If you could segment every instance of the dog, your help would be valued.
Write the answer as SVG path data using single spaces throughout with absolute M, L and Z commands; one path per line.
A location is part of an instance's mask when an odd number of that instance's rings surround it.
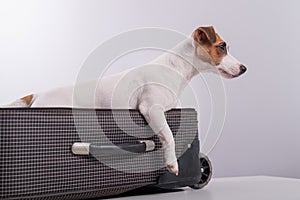
M 148 64 L 138 67 L 116 74 L 104 77 L 98 80 L 84 83 L 74 86 L 57 88 L 47 92 L 36 94 L 30 94 L 6 106 L 7 107 L 73 107 L 78 106 L 92 108 L 125 108 L 138 109 L 160 140 L 164 153 L 165 164 L 170 172 L 178 175 L 179 171 L 175 149 L 175 144 L 173 136 L 165 118 L 164 112 L 177 106 L 178 102 L 178 97 L 191 79 L 199 73 L 210 72 L 218 74 L 228 79 L 235 78 L 246 72 L 247 68 L 231 55 L 227 45 L 215 31 L 214 26 L 198 27 L 189 38 L 180 43 L 172 50 L 163 54 Z M 93 88 L 91 93 L 86 92 L 87 88 Z

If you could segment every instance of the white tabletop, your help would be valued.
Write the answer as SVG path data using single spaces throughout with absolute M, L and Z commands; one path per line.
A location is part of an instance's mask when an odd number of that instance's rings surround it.
M 195 190 L 188 188 L 183 188 L 183 190 L 173 192 L 150 194 L 142 194 L 135 196 L 131 196 L 114 198 L 114 200 L 118 199 L 121 200 L 141 200 L 139 199 L 148 200 L 191 200 L 195 199 L 200 200 L 300 200 L 300 179 L 282 178 L 277 177 L 259 176 L 255 176 L 253 177 L 245 177 L 223 178 L 218 178 L 212 179 L 208 186 L 201 190 Z

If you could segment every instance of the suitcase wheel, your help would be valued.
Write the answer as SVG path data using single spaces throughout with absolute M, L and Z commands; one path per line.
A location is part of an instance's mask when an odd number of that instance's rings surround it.
M 207 156 L 201 153 L 200 162 L 201 166 L 200 171 L 201 169 L 201 178 L 198 183 L 190 186 L 191 188 L 196 189 L 201 189 L 207 185 L 211 179 L 212 177 L 212 166 L 210 161 Z

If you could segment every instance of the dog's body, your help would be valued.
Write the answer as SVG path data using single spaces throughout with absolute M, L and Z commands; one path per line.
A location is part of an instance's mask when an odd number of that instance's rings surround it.
M 173 136 L 164 116 L 164 112 L 177 106 L 179 95 L 191 79 L 200 72 L 213 72 L 218 73 L 227 78 L 234 78 L 245 72 L 246 68 L 241 64 L 227 52 L 226 44 L 215 32 L 213 27 L 200 27 L 194 31 L 192 37 L 182 42 L 171 51 L 164 54 L 149 64 L 129 70 L 113 75 L 101 78 L 99 81 L 93 81 L 84 83 L 74 86 L 58 88 L 45 93 L 30 95 L 24 97 L 9 105 L 15 107 L 72 107 L 76 106 L 94 108 L 127 108 L 138 109 L 145 118 L 154 132 L 159 138 L 163 145 L 165 162 L 169 170 L 178 175 L 178 166 L 175 151 L 175 144 Z

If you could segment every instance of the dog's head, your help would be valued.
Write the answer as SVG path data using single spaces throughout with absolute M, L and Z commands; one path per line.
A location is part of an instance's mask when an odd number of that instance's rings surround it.
M 246 72 L 247 68 L 231 55 L 230 55 L 228 46 L 215 31 L 213 27 L 209 26 L 210 27 L 200 27 L 193 32 L 192 37 L 194 41 L 195 53 L 197 58 L 204 62 L 209 63 L 210 67 L 211 67 L 211 71 L 215 72 L 219 72 L 223 77 L 228 78 L 233 78 L 237 77 Z

